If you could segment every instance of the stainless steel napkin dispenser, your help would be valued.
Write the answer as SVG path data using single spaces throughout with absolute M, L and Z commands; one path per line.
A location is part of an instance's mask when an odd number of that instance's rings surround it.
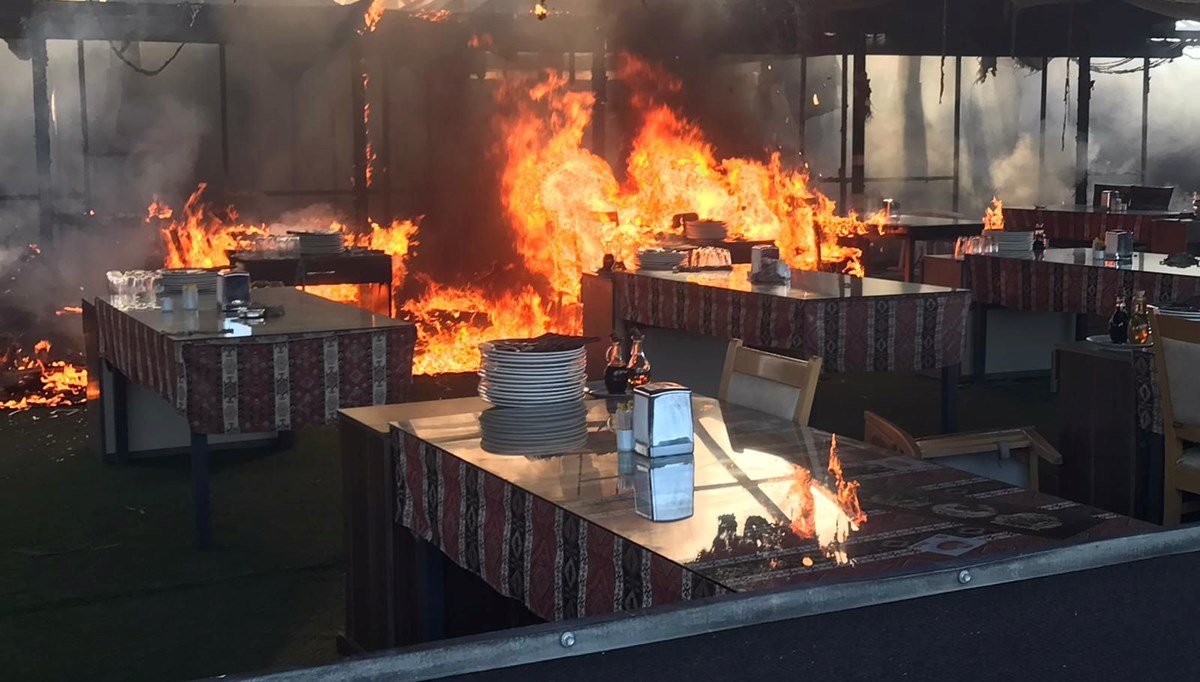
M 250 301 L 250 274 L 243 271 L 224 271 L 219 274 L 217 285 L 218 300 L 222 306 L 228 306 L 235 303 L 246 304 Z
M 1107 231 L 1105 235 L 1105 255 L 1107 259 L 1126 260 L 1132 258 L 1133 246 L 1132 233 L 1124 230 L 1117 230 L 1113 231 Z
M 635 510 L 637 514 L 655 522 L 666 522 L 686 519 L 694 514 L 694 460 L 692 454 L 653 458 L 634 456 L 634 474 Z
M 634 391 L 634 428 L 635 452 L 646 457 L 659 457 L 693 453 L 694 438 L 690 389 L 672 382 L 656 382 L 637 387 Z

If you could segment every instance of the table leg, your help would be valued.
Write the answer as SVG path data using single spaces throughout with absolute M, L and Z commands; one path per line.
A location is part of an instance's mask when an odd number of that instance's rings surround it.
M 195 527 L 195 538 L 198 549 L 206 549 L 210 547 L 212 534 L 209 477 L 209 447 L 207 435 L 191 432 L 191 473 Z
M 121 371 L 110 365 L 109 367 L 112 377 L 112 398 L 114 422 L 115 462 L 119 464 L 127 464 L 129 457 L 128 388 L 128 381 Z
M 955 433 L 958 429 L 958 386 L 961 370 L 961 364 L 955 364 L 941 368 L 941 424 L 943 433 Z
M 903 277 L 905 282 L 912 282 L 912 278 L 915 267 L 915 244 L 912 238 L 910 237 L 903 240 L 902 244 L 904 268 Z
M 416 543 L 419 548 L 414 559 L 417 563 L 418 580 L 422 588 L 420 594 L 420 613 L 419 634 L 421 641 L 428 642 L 446 639 L 447 624 L 444 564 L 446 559 L 439 548 L 419 538 Z
M 982 383 L 986 378 L 987 306 L 982 304 L 972 304 L 971 342 L 972 346 L 972 380 L 977 383 Z

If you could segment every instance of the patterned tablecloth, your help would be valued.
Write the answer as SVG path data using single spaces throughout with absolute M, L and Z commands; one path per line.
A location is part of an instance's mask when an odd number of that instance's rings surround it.
M 825 371 L 841 372 L 925 370 L 956 365 L 962 360 L 970 295 L 966 292 L 925 286 L 923 293 L 902 293 L 921 290 L 923 286 L 872 280 L 866 286 L 882 288 L 893 286 L 898 293 L 873 295 L 849 293 L 843 296 L 818 295 L 808 298 L 783 295 L 767 290 L 722 286 L 722 280 L 684 280 L 619 272 L 613 273 L 618 315 L 629 322 L 723 338 L 740 338 L 749 346 L 797 351 L 802 355 L 823 357 Z M 809 276 L 847 279 L 851 288 L 856 284 L 843 276 L 818 273 L 802 273 Z
M 1106 232 L 1112 230 L 1124 230 L 1132 233 L 1134 242 L 1149 246 L 1152 251 L 1170 253 L 1187 251 L 1187 223 L 1165 220 L 1154 216 L 1125 213 L 1111 213 L 1088 211 L 1054 210 L 1005 207 L 1004 214 L 1006 230 L 1031 231 L 1041 226 L 1050 240 L 1090 241 L 1098 237 L 1103 238 Z
M 186 417 L 193 432 L 211 435 L 289 430 L 334 422 L 339 408 L 404 402 L 410 387 L 416 328 L 408 324 L 343 331 L 256 335 L 247 337 L 188 340 L 167 335 L 101 299 L 96 302 L 101 355 L 128 379 L 160 395 Z
M 830 435 L 745 409 L 698 397 L 694 410 L 698 433 L 694 464 L 693 517 L 669 523 L 654 523 L 635 513 L 636 500 L 653 489 L 636 481 L 645 468 L 623 462 L 610 433 L 599 429 L 607 416 L 603 403 L 594 404 L 588 418 L 590 432 L 587 446 L 560 456 L 531 458 L 493 455 L 482 449 L 472 413 L 392 425 L 392 443 L 396 457 L 396 522 L 443 551 L 451 560 L 548 621 L 593 616 L 721 594 L 830 582 L 867 581 L 976 563 L 1153 530 L 1154 526 L 839 437 L 839 454 L 846 479 L 860 483 L 858 494 L 868 518 L 842 547 L 849 559 L 847 563 L 790 530 L 791 500 L 799 468 L 824 481 Z
M 1135 291 L 1145 291 L 1147 303 L 1172 302 L 1200 294 L 1200 276 L 1149 270 L 1096 266 L 1089 258 L 1077 263 L 1050 259 L 1015 258 L 990 255 L 967 255 L 965 274 L 975 302 L 1024 311 L 1109 315 L 1119 294 L 1130 300 Z M 1066 253 L 1072 250 L 1054 249 L 1046 252 Z M 1148 254 L 1147 258 L 1163 258 L 1158 254 Z

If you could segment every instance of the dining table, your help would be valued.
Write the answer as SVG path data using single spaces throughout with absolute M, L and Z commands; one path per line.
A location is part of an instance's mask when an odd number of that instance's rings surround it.
M 750 265 L 734 265 L 729 270 L 696 273 L 642 270 L 613 272 L 608 277 L 611 301 L 606 309 L 601 294 L 584 300 L 584 328 L 601 331 L 605 325 L 635 326 L 683 333 L 698 341 L 706 341 L 723 360 L 726 341 L 739 338 L 748 346 L 784 352 L 803 358 L 822 357 L 822 372 L 902 372 L 941 371 L 940 415 L 943 431 L 951 432 L 957 429 L 957 392 L 971 296 L 967 290 L 835 273 L 793 270 L 787 284 L 759 284 L 750 279 Z M 598 316 L 588 310 L 593 306 L 604 311 Z M 598 280 L 584 283 L 598 288 Z M 714 364 L 713 371 L 719 375 L 720 367 Z
M 1189 212 L 1169 210 L 1126 210 L 1115 212 L 1100 207 L 1067 204 L 1031 207 L 1004 206 L 1003 211 L 1005 229 L 1019 231 L 1044 230 L 1052 244 L 1078 246 L 1085 245 L 1097 238 L 1103 240 L 1107 231 L 1121 230 L 1130 232 L 1135 243 L 1153 252 L 1177 253 L 1188 250 L 1189 232 L 1193 232 L 1194 215 Z
M 96 413 L 92 434 L 93 448 L 106 456 L 112 441 L 112 459 L 121 464 L 142 453 L 133 441 L 179 440 L 190 458 L 196 544 L 203 549 L 212 543 L 209 467 L 210 438 L 234 438 L 248 434 L 290 434 L 301 428 L 331 424 L 341 408 L 400 402 L 408 398 L 416 333 L 414 325 L 286 287 L 254 288 L 252 302 L 268 311 L 266 319 L 248 320 L 222 312 L 213 299 L 197 310 L 120 306 L 103 297 L 84 301 L 84 328 L 92 374 L 88 406 Z
M 992 561 L 1144 533 L 1151 525 L 856 441 L 705 396 L 692 395 L 693 453 L 654 459 L 616 450 L 616 436 L 607 426 L 614 404 L 605 400 L 586 401 L 587 443 L 554 455 L 526 456 L 491 452 L 488 413 L 501 409 L 475 398 L 344 410 L 341 423 L 343 471 L 353 471 L 346 501 L 349 529 L 347 632 L 368 649 L 386 647 L 438 638 L 463 614 L 449 608 L 440 575 L 463 574 L 519 606 L 536 621 L 562 621 L 671 605 L 710 597 L 857 583 L 867 590 L 888 580 L 956 567 L 962 576 Z M 371 516 L 392 524 L 397 532 L 371 531 Z M 844 501 L 852 490 L 858 504 Z
M 983 230 L 983 223 L 981 218 L 970 219 L 961 217 L 906 215 L 901 214 L 890 217 L 884 229 L 884 237 L 901 240 L 903 246 L 901 255 L 903 281 L 910 282 L 914 280 L 916 273 L 918 244 L 926 245 L 937 242 L 955 242 L 958 238 L 979 235 Z

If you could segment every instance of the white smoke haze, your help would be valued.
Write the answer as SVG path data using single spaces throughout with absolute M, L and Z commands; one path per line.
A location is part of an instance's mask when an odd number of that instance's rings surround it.
M 996 195 L 1009 205 L 1016 206 L 1044 205 L 1048 203 L 1059 203 L 1072 194 L 1074 167 L 1063 163 L 1063 155 L 1054 155 L 1048 158 L 1039 182 L 1039 166 L 1037 142 L 1033 135 L 1022 134 L 1013 150 L 1007 155 L 992 162 L 990 170 L 992 184 Z

